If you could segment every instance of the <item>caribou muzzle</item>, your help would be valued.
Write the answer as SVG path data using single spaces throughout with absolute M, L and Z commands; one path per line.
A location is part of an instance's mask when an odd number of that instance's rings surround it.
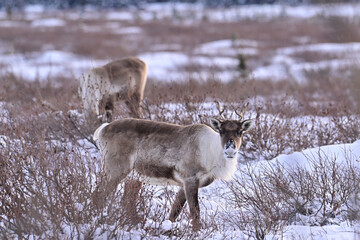
M 228 159 L 234 159 L 232 158 L 236 157 L 237 153 L 238 152 L 236 148 L 235 141 L 231 139 L 227 141 L 224 147 L 224 157 Z

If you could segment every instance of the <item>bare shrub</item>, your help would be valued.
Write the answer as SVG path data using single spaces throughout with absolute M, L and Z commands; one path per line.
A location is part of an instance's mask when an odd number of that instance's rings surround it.
M 228 185 L 231 192 L 226 198 L 237 210 L 235 215 L 228 219 L 231 224 L 242 230 L 246 231 L 257 239 L 263 239 L 267 233 L 275 233 L 280 230 L 287 224 L 317 225 L 321 226 L 332 223 L 337 223 L 336 219 L 342 220 L 353 219 L 358 213 L 358 209 L 347 208 L 351 200 L 355 198 L 359 191 L 358 183 L 360 179 L 358 160 L 345 148 L 343 153 L 336 155 L 329 154 L 320 150 L 316 155 L 306 155 L 303 162 L 294 163 L 294 165 L 286 165 L 292 163 L 273 162 L 269 163 L 261 162 L 262 166 L 249 164 L 242 167 L 238 178 Z M 337 155 L 345 155 L 345 161 Z
M 9 151 L 3 156 L 6 162 L 2 169 L 2 175 L 6 177 L 2 179 L 1 188 L 2 191 L 6 190 L 1 200 L 2 205 L 5 215 L 2 215 L 4 226 L 1 230 L 2 236 L 17 236 L 21 238 L 26 236 L 35 235 L 47 237 L 52 237 L 59 236 L 66 231 L 61 225 L 65 222 L 72 224 L 73 229 L 72 234 L 79 234 L 80 230 L 79 224 L 84 223 L 85 219 L 91 216 L 88 199 L 90 195 L 93 182 L 95 177 L 91 171 L 97 168 L 90 162 L 85 163 L 79 154 L 70 149 L 66 153 L 62 152 L 56 153 L 57 152 L 51 143 L 45 144 L 45 142 L 27 142 L 24 140 L 18 140 L 14 146 L 10 140 L 6 146 Z
M 268 165 L 258 171 L 252 169 L 253 160 L 271 159 L 279 155 L 318 146 L 356 141 L 359 137 L 359 108 L 359 72 L 356 61 L 352 67 L 335 71 L 328 69 L 307 72 L 307 77 L 312 80 L 302 85 L 293 83 L 289 80 L 276 82 L 243 78 L 224 83 L 211 77 L 213 71 L 224 70 L 216 67 L 209 69 L 209 79 L 184 78 L 182 82 L 167 82 L 150 81 L 146 89 L 144 110 L 147 119 L 183 124 L 206 122 L 208 116 L 217 116 L 214 101 L 218 100 L 228 106 L 227 117 L 234 118 L 229 113 L 235 108 L 241 107 L 245 99 L 251 102 L 247 117 L 256 118 L 256 126 L 252 133 L 245 136 L 241 152 L 243 161 L 249 162 L 248 168 L 241 168 L 239 178 L 229 185 L 231 190 L 225 203 L 234 207 L 221 225 L 211 218 L 220 218 L 217 212 L 205 215 L 204 228 L 198 236 L 192 233 L 187 222 L 189 212 L 185 206 L 178 222 L 166 226 L 167 213 L 175 195 L 173 189 L 141 185 L 138 201 L 134 203 L 137 213 L 142 218 L 137 225 L 132 222 L 122 204 L 124 185 L 120 185 L 116 191 L 107 196 L 102 206 L 96 205 L 96 187 L 102 179 L 101 163 L 90 136 L 97 125 L 85 121 L 79 110 L 81 103 L 77 93 L 77 81 L 70 78 L 56 78 L 41 82 L 28 82 L 10 73 L 1 74 L 0 89 L 0 164 L 0 238 L 29 238 L 35 236 L 40 239 L 73 238 L 92 238 L 98 236 L 106 238 L 132 238 L 132 228 L 144 238 L 164 237 L 184 239 L 205 238 L 215 231 L 219 232 L 233 227 L 261 239 L 268 233 L 279 231 L 287 224 L 301 223 L 310 225 L 336 223 L 334 216 L 356 223 L 359 219 L 359 169 L 346 162 L 341 164 L 332 156 L 324 157 L 319 162 L 308 159 L 314 172 L 301 168 L 289 169 L 281 165 Z M 355 42 L 359 40 L 359 30 L 354 21 L 341 18 L 316 17 L 309 19 L 291 19 L 284 17 L 267 21 L 243 20 L 241 26 L 236 22 L 220 23 L 205 21 L 192 25 L 183 25 L 173 21 L 121 22 L 121 26 L 139 26 L 143 31 L 141 37 L 119 35 L 104 27 L 109 22 L 104 11 L 98 19 L 84 17 L 79 24 L 64 13 L 60 13 L 67 23 L 66 27 L 43 29 L 29 27 L 29 21 L 14 13 L 12 18 L 17 20 L 17 24 L 11 27 L 1 27 L 0 36 L 6 46 L 10 46 L 6 53 L 28 53 L 50 49 L 64 50 L 98 59 L 113 59 L 123 56 L 152 51 L 155 44 L 164 44 L 167 51 L 180 51 L 190 53 L 202 43 L 231 38 L 234 34 L 258 41 L 258 55 L 246 56 L 247 69 L 255 68 L 263 57 L 272 56 L 277 47 L 291 46 L 304 40 L 310 43 L 327 42 Z M 311 62 L 335 57 L 306 52 L 295 56 Z M 205 69 L 194 65 L 184 67 L 189 73 Z M 126 110 L 120 109 L 115 114 L 118 119 L 127 116 Z M 86 27 L 102 30 L 98 32 L 85 32 Z M 166 43 L 177 43 L 175 49 Z M 259 99 L 266 104 L 258 104 Z M 201 205 L 202 211 L 207 206 Z
M 309 148 L 327 145 L 345 143 L 351 143 L 357 140 L 360 132 L 359 121 L 358 117 L 347 110 L 337 108 L 323 111 L 323 116 L 310 115 L 308 116 L 297 116 L 296 104 L 292 103 L 288 104 L 286 101 L 261 103 L 256 101 L 250 110 L 247 117 L 255 119 L 255 128 L 251 134 L 244 136 L 244 141 L 241 153 L 243 159 L 247 160 L 263 159 L 270 160 L 281 154 L 287 154 Z M 271 114 L 275 109 L 278 109 L 276 114 Z
M 2 125 L 0 133 L 0 156 L 1 160 L 0 169 L 0 239 L 37 237 L 41 239 L 76 238 L 91 238 L 95 236 L 103 236 L 111 238 L 137 226 L 130 221 L 131 217 L 124 209 L 121 201 L 124 190 L 122 184 L 117 190 L 106 197 L 102 206 L 96 204 L 99 200 L 94 198 L 97 187 L 103 178 L 101 161 L 95 153 L 96 147 L 84 139 L 83 130 L 80 119 L 69 120 L 69 116 L 61 112 L 45 111 L 36 116 L 28 113 L 28 118 L 23 118 L 24 112 L 9 107 L 9 116 L 1 117 Z M 149 218 L 152 192 L 144 188 L 140 188 L 140 200 L 134 205 L 145 219 Z M 32 109 L 45 110 L 38 104 L 33 104 Z M 140 226 L 145 224 L 139 221 Z
M 194 236 L 182 219 L 188 219 L 186 206 L 180 221 L 173 224 L 170 229 L 165 227 L 170 204 L 173 200 L 174 191 L 145 186 L 141 187 L 136 205 L 137 214 L 142 217 L 137 224 L 132 223 L 121 202 L 124 190 L 123 185 L 107 197 L 104 205 L 100 207 L 95 204 L 94 197 L 96 187 L 102 176 L 100 159 L 96 158 L 95 148 L 88 139 L 92 131 L 83 120 L 83 116 L 75 110 L 71 110 L 71 106 L 78 106 L 79 99 L 73 98 L 70 103 L 56 100 L 57 98 L 46 93 L 52 86 L 39 86 L 40 95 L 35 87 L 19 82 L 19 87 L 23 93 L 20 99 L 6 92 L 2 95 L 9 103 L 7 109 L 10 115 L 5 115 L 0 134 L 7 137 L 0 140 L 1 168 L 0 178 L 1 184 L 0 216 L 3 224 L 0 228 L 1 237 L 15 236 L 25 238 L 35 235 L 41 238 L 83 237 L 104 236 L 109 238 L 131 236 L 131 229 L 136 229 L 145 239 L 160 235 L 178 238 L 193 238 Z M 330 157 L 321 164 L 314 163 L 318 170 L 318 179 L 304 169 L 289 170 L 281 165 L 259 172 L 240 170 L 241 177 L 230 186 L 232 197 L 226 199 L 227 203 L 232 203 L 236 210 L 228 215 L 227 222 L 217 225 L 211 218 L 219 218 L 217 214 L 203 218 L 205 228 L 197 237 L 208 236 L 229 224 L 235 228 L 248 233 L 261 239 L 266 233 L 279 231 L 287 224 L 302 221 L 307 224 L 327 224 L 333 221 L 334 215 L 354 221 L 358 220 L 357 197 L 347 190 L 359 177 L 346 165 L 333 164 Z M 315 116 L 302 117 L 297 115 L 296 109 L 280 100 L 261 105 L 254 100 L 248 99 L 252 104 L 245 117 L 256 118 L 256 127 L 244 140 L 244 146 L 241 151 L 243 158 L 247 161 L 253 159 L 271 159 L 278 155 L 320 145 L 356 141 L 359 131 L 359 123 L 357 117 L 343 111 L 337 115 L 330 111 L 324 114 L 322 118 Z M 195 97 L 180 96 L 169 103 L 149 100 L 143 109 L 149 119 L 184 124 L 206 122 L 206 117 L 219 115 L 214 102 L 206 102 L 195 93 Z M 225 102 L 225 117 L 236 118 L 230 114 L 236 109 L 242 109 L 245 99 L 232 102 Z M 340 183 L 335 185 L 329 181 L 321 182 L 321 176 L 332 177 L 333 171 Z M 230 87 L 219 83 L 213 83 L 225 88 Z M 241 181 L 252 178 L 252 182 Z M 44 102 L 50 103 L 52 107 L 48 107 Z M 322 172 L 323 168 L 327 169 L 326 174 Z M 325 189 L 322 193 L 316 189 Z M 277 110 L 279 114 L 271 114 Z M 193 88 L 191 84 L 185 87 Z
M 123 185 L 103 199 L 104 204 L 100 206 L 96 204 L 100 199 L 94 199 L 96 188 L 103 178 L 101 162 L 96 156 L 71 144 L 66 144 L 59 148 L 57 142 L 37 138 L 37 142 L 4 138 L 1 141 L 1 157 L 2 161 L 0 171 L 0 219 L 2 223 L 0 227 L 0 236 L 4 239 L 16 237 L 21 238 L 28 238 L 35 235 L 41 239 L 58 238 L 92 238 L 96 236 L 103 236 L 110 238 L 119 236 L 136 227 L 143 228 L 145 219 L 152 218 L 163 219 L 162 210 L 154 213 L 151 205 L 154 192 L 142 187 L 139 194 L 140 201 L 131 203 L 142 216 L 142 220 L 135 224 L 133 222 L 134 216 L 130 216 L 121 199 L 124 191 L 133 191 L 133 189 L 123 189 Z M 165 207 L 159 205 L 159 209 Z M 142 234 L 147 235 L 148 231 Z

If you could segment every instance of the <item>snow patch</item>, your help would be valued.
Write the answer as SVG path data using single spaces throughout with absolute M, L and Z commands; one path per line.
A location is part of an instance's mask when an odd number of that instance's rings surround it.
M 91 60 L 68 52 L 53 50 L 41 52 L 35 52 L 23 55 L 19 54 L 8 54 L 0 55 L 0 64 L 4 66 L 1 71 L 4 72 L 12 72 L 17 76 L 26 80 L 31 81 L 38 80 L 42 81 L 55 76 L 80 77 L 82 73 L 93 67 L 104 65 L 107 61 L 103 60 Z
M 24 11 L 27 13 L 43 13 L 45 10 L 45 6 L 43 5 L 27 5 L 24 7 Z
M 353 43 L 324 43 L 314 44 L 304 45 L 292 47 L 281 48 L 277 50 L 277 53 L 280 54 L 290 55 L 296 53 L 309 51 L 316 52 L 328 53 L 335 54 L 344 53 L 359 52 L 360 50 L 360 43 L 356 42 L 351 42 Z
M 356 67 L 359 59 L 358 57 L 360 53 L 360 43 L 352 42 L 354 43 L 321 43 L 281 48 L 275 51 L 275 56 L 270 60 L 268 65 L 255 68 L 252 72 L 252 76 L 256 79 L 264 79 L 279 80 L 292 79 L 300 83 L 308 81 L 307 77 L 305 75 L 305 71 L 316 71 L 326 69 L 333 71 L 346 68 L 355 65 Z M 336 55 L 338 59 L 325 60 L 314 62 L 304 62 L 300 60 L 295 60 L 291 55 L 308 52 L 319 52 L 317 53 Z
M 143 33 L 143 30 L 139 27 L 121 27 L 119 28 L 114 30 L 113 33 L 116 34 L 124 35 L 131 34 L 139 34 Z
M 152 52 L 139 55 L 138 57 L 148 63 L 149 69 L 148 76 L 155 79 L 165 81 L 182 81 L 187 80 L 191 77 L 202 80 L 207 79 L 211 77 L 219 80 L 225 82 L 232 80 L 236 75 L 235 71 L 228 70 L 229 68 L 235 70 L 237 63 L 236 59 L 228 57 L 216 57 L 194 56 L 189 56 L 185 54 L 177 52 Z M 223 68 L 227 71 L 208 72 L 210 71 L 196 71 L 190 72 L 184 71 L 180 71 L 177 69 L 187 65 L 188 66 L 190 65 L 202 67 L 210 67 L 214 66 L 216 67 Z
M 265 240 L 280 239 L 284 240 L 303 239 L 337 239 L 341 240 L 352 239 L 356 239 L 359 237 L 359 233 L 355 232 L 353 227 L 347 226 L 343 224 L 341 226 L 335 225 L 321 226 L 323 227 L 315 226 L 297 226 L 293 225 L 289 226 L 286 226 L 281 236 L 279 235 L 272 235 L 270 234 L 265 237 Z
M 220 55 L 224 55 L 235 56 L 240 53 L 242 54 L 249 55 L 254 55 L 258 54 L 258 51 L 256 47 L 258 46 L 258 42 L 253 40 L 244 39 L 234 40 L 229 40 L 225 39 L 227 40 L 222 40 L 205 43 L 201 45 L 197 48 L 194 51 L 195 54 L 199 54 Z
M 111 12 L 107 14 L 106 19 L 110 20 L 125 21 L 129 21 L 134 20 L 134 14 L 130 12 L 121 11 L 119 12 Z
M 66 22 L 63 20 L 55 18 L 50 18 L 46 19 L 41 19 L 33 20 L 31 24 L 32 27 L 62 27 L 66 25 Z
M 301 166 L 309 169 L 309 163 L 314 160 L 319 162 L 318 158 L 319 159 L 335 158 L 337 161 L 344 162 L 347 160 L 349 160 L 360 167 L 360 140 L 359 140 L 351 144 L 343 144 L 322 146 L 318 148 L 314 148 L 305 150 L 300 153 L 296 153 L 289 155 L 281 155 L 275 159 L 284 166 Z

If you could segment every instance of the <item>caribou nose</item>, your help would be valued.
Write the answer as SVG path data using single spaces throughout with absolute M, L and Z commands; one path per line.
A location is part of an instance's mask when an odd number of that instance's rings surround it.
M 224 152 L 224 157 L 227 159 L 234 159 L 237 155 L 237 151 L 235 145 L 235 141 L 233 140 L 228 140 L 225 145 Z
M 234 140 L 230 139 L 230 141 L 229 139 L 225 145 L 225 149 L 231 148 L 235 148 L 235 144 Z

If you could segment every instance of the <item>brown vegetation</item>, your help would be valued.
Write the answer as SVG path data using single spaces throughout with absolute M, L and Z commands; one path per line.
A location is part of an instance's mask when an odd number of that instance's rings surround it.
M 102 164 L 91 136 L 95 126 L 83 119 L 77 80 L 61 77 L 40 81 L 28 82 L 9 73 L 1 73 L 0 80 L 0 239 L 27 238 L 31 235 L 36 235 L 43 239 L 78 238 L 88 238 L 105 233 L 107 238 L 123 236 L 129 239 L 130 229 L 138 229 L 145 239 L 160 235 L 181 238 L 195 238 L 187 226 L 177 227 L 165 232 L 157 226 L 147 225 L 145 221 L 140 221 L 139 225 L 134 225 L 125 213 L 120 201 L 123 191 L 123 185 L 115 192 L 106 198 L 104 205 L 98 206 L 93 198 L 97 184 L 102 178 Z M 279 155 L 322 145 L 353 142 L 359 138 L 360 130 L 360 94 L 359 69 L 356 64 L 334 74 L 328 69 L 305 73 L 312 81 L 300 85 L 291 79 L 281 81 L 257 80 L 250 77 L 240 77 L 226 84 L 210 77 L 206 80 L 186 79 L 182 82 L 161 82 L 150 78 L 145 89 L 143 110 L 144 118 L 182 124 L 206 122 L 206 117 L 218 115 L 206 106 L 218 100 L 226 106 L 225 117 L 233 118 L 231 111 L 250 101 L 247 117 L 254 118 L 257 123 L 253 131 L 245 137 L 241 152 L 244 162 L 262 159 L 271 159 Z M 259 55 L 246 57 L 250 68 L 258 61 L 268 62 L 276 48 L 297 44 L 294 38 L 307 36 L 314 43 L 327 41 L 340 42 L 359 41 L 359 31 L 353 23 L 337 19 L 320 18 L 304 20 L 282 18 L 268 21 L 245 20 L 240 23 L 211 23 L 205 20 L 193 25 L 180 25 L 178 21 L 152 21 L 148 23 L 136 22 L 144 31 L 139 37 L 130 37 L 114 34 L 106 27 L 101 34 L 82 31 L 82 25 L 103 26 L 105 19 L 101 17 L 94 20 L 83 19 L 80 23 L 66 20 L 69 28 L 59 27 L 54 30 L 31 28 L 28 20 L 18 19 L 24 26 L 11 28 L 0 27 L 0 40 L 11 45 L 13 51 L 17 53 L 40 51 L 49 43 L 53 49 L 64 50 L 94 58 L 114 59 L 153 50 L 149 47 L 158 43 L 179 43 L 183 52 L 189 51 L 199 44 L 235 36 L 260 41 Z M 205 238 L 227 224 L 244 231 L 254 232 L 254 236 L 260 239 L 270 232 L 275 232 L 294 219 L 298 213 L 308 216 L 317 212 L 325 224 L 347 204 L 346 199 L 354 196 L 349 193 L 352 188 L 358 195 L 359 174 L 348 165 L 338 167 L 331 158 L 313 164 L 319 170 L 314 176 L 297 168 L 290 172 L 281 167 L 264 171 L 262 177 L 243 169 L 240 173 L 245 177 L 254 177 L 251 182 L 234 181 L 229 187 L 235 197 L 227 200 L 246 210 L 222 222 L 209 220 L 198 238 Z M 142 186 L 140 190 L 141 200 L 136 206 L 143 219 L 150 219 L 156 222 L 163 222 L 175 195 L 175 191 Z M 349 206 L 350 212 L 344 216 L 351 221 L 359 221 L 359 209 Z M 115 112 L 115 118 L 128 117 L 127 109 L 120 105 Z M 316 208 L 309 209 L 307 205 L 316 200 L 325 203 Z M 319 56 L 307 54 L 298 57 L 309 60 L 318 60 Z M 340 39 L 332 35 L 339 30 L 343 31 Z M 284 206 L 281 213 L 275 205 L 280 202 Z M 189 211 L 180 214 L 180 221 L 185 218 Z M 254 195 L 241 189 L 252 189 Z M 130 26 L 129 22 L 121 22 L 122 26 Z M 262 193 L 268 198 L 259 198 Z M 338 189 L 332 186 L 345 186 Z

